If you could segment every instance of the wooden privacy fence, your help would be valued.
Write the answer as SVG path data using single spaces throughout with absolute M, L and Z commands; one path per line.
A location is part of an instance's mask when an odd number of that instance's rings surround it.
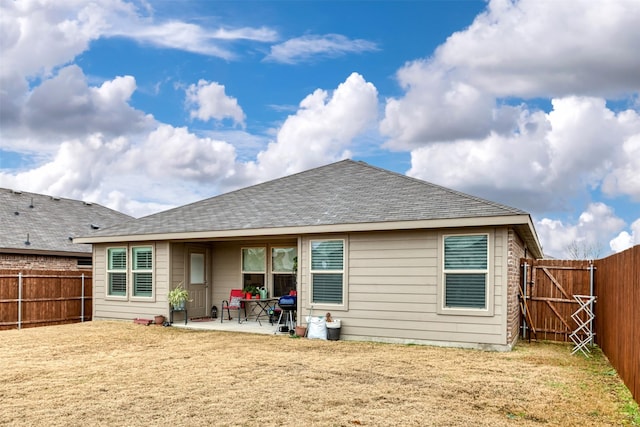
M 0 270 L 0 330 L 22 328 L 80 322 L 91 320 L 92 306 L 92 271 L 83 272 L 79 271 L 34 271 Z
M 596 300 L 592 307 L 596 315 L 592 325 L 595 340 L 632 393 L 636 401 L 640 401 L 640 244 L 630 249 L 603 259 L 592 261 L 542 260 L 521 259 L 521 284 L 521 333 L 524 338 L 544 340 L 570 341 L 570 335 L 578 326 L 571 315 L 580 307 L 573 295 L 596 295 Z
M 596 268 L 595 281 L 595 292 L 597 296 L 596 311 L 596 341 L 627 386 L 633 395 L 635 400 L 640 403 L 640 244 L 620 253 L 595 261 Z

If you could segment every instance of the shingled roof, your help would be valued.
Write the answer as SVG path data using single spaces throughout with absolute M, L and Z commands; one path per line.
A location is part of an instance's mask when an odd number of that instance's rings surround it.
M 127 215 L 99 205 L 76 200 L 53 197 L 45 195 L 0 188 L 0 252 L 70 255 L 85 255 L 91 253 L 91 246 L 74 244 L 70 238 L 89 235 L 101 228 L 134 219 Z
M 532 236 L 528 240 L 537 241 L 528 212 L 486 200 L 352 160 L 338 162 L 242 189 L 145 217 L 93 233 L 91 238 L 79 239 L 84 242 L 116 241 L 108 237 L 137 238 L 199 238 L 211 237 L 222 231 L 229 235 L 247 236 L 254 231 L 256 235 L 290 231 L 321 232 L 359 230 L 392 228 L 391 224 L 472 218 L 487 218 L 487 224 L 529 224 Z

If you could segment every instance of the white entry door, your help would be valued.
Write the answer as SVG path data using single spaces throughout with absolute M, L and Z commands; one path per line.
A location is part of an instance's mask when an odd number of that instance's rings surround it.
M 195 318 L 209 315 L 207 308 L 207 294 L 208 288 L 207 284 L 206 259 L 206 250 L 189 250 L 188 259 L 189 273 L 188 271 L 189 283 L 188 288 L 190 301 L 187 306 L 189 317 Z

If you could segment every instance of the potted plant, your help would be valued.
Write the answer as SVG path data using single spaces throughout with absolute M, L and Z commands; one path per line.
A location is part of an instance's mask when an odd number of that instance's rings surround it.
M 169 304 L 170 303 L 174 310 L 184 310 L 185 304 L 188 298 L 188 291 L 183 288 L 182 281 L 178 286 L 170 291 L 168 295 Z
M 244 287 L 243 291 L 245 294 L 245 299 L 251 299 L 253 295 L 257 294 L 258 293 L 258 289 L 254 286 L 250 285 Z

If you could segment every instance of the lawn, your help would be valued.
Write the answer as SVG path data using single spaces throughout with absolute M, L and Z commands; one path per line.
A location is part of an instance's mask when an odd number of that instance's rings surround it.
M 639 425 L 638 408 L 605 358 L 596 350 L 593 357 L 571 356 L 567 345 L 545 343 L 519 344 L 512 352 L 502 353 L 445 348 L 342 341 L 323 341 L 277 336 L 193 330 L 156 326 L 140 326 L 126 322 L 96 322 L 0 332 L 0 365 L 3 371 L 0 386 L 0 425 L 95 426 L 225 426 L 313 426 L 442 426 Z

